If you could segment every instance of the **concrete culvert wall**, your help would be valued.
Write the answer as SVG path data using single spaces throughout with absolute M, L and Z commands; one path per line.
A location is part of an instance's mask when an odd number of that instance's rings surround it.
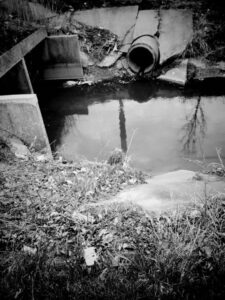
M 159 61 L 159 47 L 157 39 L 154 37 L 149 35 L 145 35 L 139 37 L 134 40 L 127 54 L 127 60 L 129 68 L 135 73 L 148 73 L 156 67 Z

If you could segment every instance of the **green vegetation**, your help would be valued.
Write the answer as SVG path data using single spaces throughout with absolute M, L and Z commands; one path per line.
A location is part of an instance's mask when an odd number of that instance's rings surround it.
M 96 205 L 127 186 L 145 182 L 145 177 L 142 173 L 132 170 L 128 165 L 126 159 L 117 152 L 110 157 L 108 163 L 70 163 L 61 160 L 40 162 L 32 155 L 28 161 L 21 161 L 8 154 L 8 150 L 3 144 L 1 148 L 0 179 L 1 192 L 0 217 L 1 230 L 0 249 L 0 299 L 223 299 L 225 295 L 224 277 L 225 273 L 225 215 L 224 211 L 225 199 L 217 196 L 205 199 L 197 206 L 186 211 L 157 215 L 148 215 L 139 208 L 129 204 Z M 97 257 L 95 264 L 88 266 L 83 252 L 90 247 L 94 247 Z

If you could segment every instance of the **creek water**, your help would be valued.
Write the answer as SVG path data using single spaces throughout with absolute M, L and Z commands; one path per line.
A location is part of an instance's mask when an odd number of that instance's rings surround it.
M 76 87 L 68 88 L 52 87 L 40 93 L 39 98 L 49 139 L 53 150 L 68 160 L 77 160 L 84 159 L 101 161 L 107 159 L 113 149 L 119 148 L 126 152 L 130 160 L 130 164 L 136 168 L 149 172 L 158 173 L 180 169 L 199 170 L 199 162 L 219 162 L 216 148 L 221 148 L 221 157 L 225 156 L 225 96 L 217 91 L 217 95 L 212 95 L 211 88 L 207 85 L 207 91 L 201 88 L 181 89 L 155 82 L 134 82 L 129 84 L 113 85 L 108 84 L 82 88 Z

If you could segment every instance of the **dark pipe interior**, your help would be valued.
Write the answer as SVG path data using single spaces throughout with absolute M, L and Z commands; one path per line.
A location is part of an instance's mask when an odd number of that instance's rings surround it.
M 153 56 L 151 52 L 147 49 L 145 47 L 141 47 L 141 46 L 133 49 L 130 53 L 129 58 L 130 62 L 134 64 L 138 69 L 139 67 L 139 71 L 144 71 L 147 67 L 151 66 L 154 62 Z

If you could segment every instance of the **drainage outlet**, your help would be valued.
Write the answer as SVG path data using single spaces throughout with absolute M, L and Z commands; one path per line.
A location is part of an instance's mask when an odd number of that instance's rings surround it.
M 137 38 L 133 41 L 131 46 L 127 54 L 127 62 L 130 69 L 135 73 L 140 74 L 144 74 L 148 73 L 154 69 L 158 65 L 159 61 L 159 47 L 158 40 L 154 36 L 148 35 L 144 35 Z

